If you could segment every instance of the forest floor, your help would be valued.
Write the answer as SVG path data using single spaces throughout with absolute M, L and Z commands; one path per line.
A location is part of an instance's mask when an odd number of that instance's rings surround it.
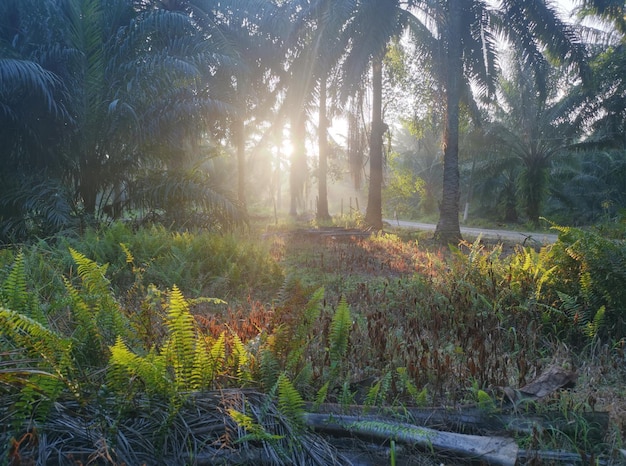
M 401 221 L 398 229 L 395 220 L 389 229 L 405 239 L 389 241 L 372 241 L 367 232 L 340 228 L 304 228 L 284 234 L 274 232 L 280 237 L 279 258 L 289 274 L 295 276 L 311 289 L 323 285 L 328 303 L 336 303 L 343 295 L 353 309 L 356 329 L 358 322 L 365 322 L 371 338 L 374 319 L 389 336 L 389 341 L 375 342 L 356 331 L 350 339 L 356 347 L 352 349 L 352 372 L 356 379 L 362 378 L 365 382 L 380 381 L 393 364 L 413 364 L 405 359 L 410 352 L 405 347 L 401 358 L 392 346 L 419 346 L 418 342 L 396 341 L 391 337 L 395 326 L 406 332 L 406 320 L 413 318 L 410 310 L 416 299 L 409 289 L 416 274 L 433 273 L 434 269 L 426 263 L 434 257 L 445 258 L 450 251 L 436 248 L 429 232 L 431 227 Z M 446 354 L 448 369 L 443 362 L 435 362 L 442 373 L 434 374 L 437 368 L 425 362 L 422 352 L 422 374 L 431 371 L 427 378 L 431 405 L 450 408 L 471 404 L 477 392 L 483 389 L 494 396 L 503 388 L 517 388 L 512 385 L 505 387 L 496 387 L 504 378 L 494 375 L 506 365 L 511 369 L 506 379 L 519 381 L 518 387 L 540 375 L 541 371 L 555 365 L 572 369 L 577 375 L 577 386 L 551 395 L 536 404 L 533 409 L 544 414 L 555 410 L 572 414 L 571 423 L 581 421 L 583 412 L 597 411 L 610 413 L 610 428 L 602 441 L 602 454 L 613 458 L 620 457 L 615 452 L 624 447 L 626 431 L 626 365 L 622 349 L 605 342 L 594 342 L 579 352 L 549 335 L 537 336 L 529 323 L 529 335 L 520 335 L 515 352 L 493 350 L 484 358 L 487 367 L 469 370 L 464 364 L 474 364 L 473 358 L 460 358 L 457 367 L 448 357 L 445 349 L 434 348 L 435 344 L 446 345 L 445 339 L 431 336 L 432 347 L 424 354 Z M 480 230 L 486 250 L 501 245 L 504 258 L 514 252 L 517 247 L 535 239 L 530 245 L 537 248 L 556 241 L 556 235 Z M 555 434 L 551 439 L 521 438 L 521 444 L 531 448 L 566 449 L 581 451 L 590 445 L 580 446 L 590 440 L 583 431 L 566 440 Z M 463 326 L 485 324 L 469 321 L 458 321 L 459 329 L 449 329 L 450 334 L 461 334 Z M 490 333 L 475 340 L 498 338 Z M 458 347 L 451 352 L 453 358 L 461 351 Z M 377 344 L 381 347 L 378 354 L 371 351 Z M 512 372 L 523 370 L 527 373 L 511 376 Z M 468 241 L 476 233 L 466 231 Z M 553 464 L 542 462 L 527 462 L 523 464 Z M 406 229 L 417 228 L 423 232 L 411 232 Z M 602 464 L 622 464 L 613 460 Z M 427 343 L 422 338 L 421 344 L 425 349 Z M 352 385 L 358 387 L 360 379 Z M 408 338 L 403 334 L 399 340 Z M 455 278 L 451 276 L 451 287 Z

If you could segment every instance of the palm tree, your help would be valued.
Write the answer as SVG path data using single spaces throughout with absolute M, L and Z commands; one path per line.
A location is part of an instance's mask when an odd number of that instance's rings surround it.
M 388 127 L 383 120 L 382 108 L 383 72 L 383 59 L 391 40 L 398 37 L 408 28 L 415 37 L 423 38 L 428 31 L 409 11 L 403 8 L 399 0 L 362 0 L 353 4 L 354 14 L 344 31 L 348 47 L 342 67 L 342 73 L 345 83 L 345 95 L 357 95 L 356 87 L 361 86 L 371 65 L 372 104 L 372 114 L 369 132 L 369 157 L 370 175 L 365 222 L 373 228 L 379 230 L 383 228 L 382 217 L 383 151 L 383 137 Z M 426 39 L 419 43 L 431 43 Z
M 572 28 L 560 20 L 553 6 L 544 1 L 522 2 L 514 0 L 501 0 L 495 9 L 486 2 L 474 0 L 450 0 L 440 3 L 436 9 L 428 9 L 430 2 L 416 2 L 433 25 L 437 25 L 433 32 L 441 40 L 444 71 L 444 84 L 446 95 L 446 122 L 443 141 L 444 153 L 443 193 L 440 208 L 440 218 L 434 235 L 441 244 L 454 243 L 460 239 L 459 210 L 460 192 L 458 150 L 459 105 L 463 94 L 465 78 L 486 91 L 493 91 L 495 78 L 496 34 L 500 34 L 523 51 L 529 67 L 545 61 L 543 50 L 549 51 L 551 55 L 572 63 L 584 64 L 584 49 L 575 36 Z
M 56 168 L 55 178 L 77 196 L 71 202 L 90 216 L 100 216 L 110 192 L 119 191 L 121 181 L 135 182 L 138 168 L 144 170 L 150 166 L 162 170 L 177 164 L 176 160 L 199 146 L 198 140 L 207 130 L 208 124 L 222 118 L 228 106 L 223 100 L 224 88 L 216 78 L 216 71 L 234 66 L 222 35 L 209 33 L 200 29 L 198 14 L 192 15 L 183 10 L 157 8 L 153 2 L 122 0 L 13 1 L 2 3 L 4 24 L 1 30 L 3 57 L 14 56 L 22 60 L 19 65 L 29 73 L 13 74 L 23 81 L 20 86 L 38 87 L 48 108 L 65 117 L 57 127 L 47 124 L 48 131 L 55 130 L 47 151 L 53 155 L 40 161 L 50 177 L 50 168 Z M 29 149 L 26 136 L 31 129 L 23 125 L 24 130 L 14 136 L 12 154 L 20 154 Z M 4 60 L 3 69 L 17 71 L 17 67 Z M 162 6 L 172 6 L 181 2 L 163 2 Z M 9 81 L 2 79 L 2 85 L 9 87 Z
M 330 219 L 327 194 L 327 172 L 329 147 L 327 133 L 330 120 L 328 108 L 328 89 L 333 70 L 341 59 L 345 48 L 342 32 L 352 13 L 351 6 L 352 0 L 333 1 L 329 0 L 304 0 L 290 3 L 283 14 L 291 18 L 292 25 L 287 42 L 287 54 L 289 58 L 289 75 L 286 94 L 283 107 L 285 112 L 291 115 L 292 144 L 293 148 L 290 179 L 291 198 L 290 215 L 296 215 L 298 200 L 301 196 L 307 173 L 305 147 L 302 139 L 306 133 L 305 129 L 306 123 L 313 111 L 314 98 L 318 100 L 318 119 L 317 123 L 319 160 L 317 175 L 318 179 L 317 220 L 326 221 Z
M 41 49 L 37 44 L 41 36 L 53 37 L 53 32 L 49 27 L 49 18 L 39 2 L 27 0 L 23 1 L 8 0 L 0 3 L 0 145 L 4 148 L 0 152 L 0 160 L 3 167 L 0 177 L 0 241 L 23 240 L 30 232 L 44 236 L 67 226 L 71 221 L 70 190 L 64 188 L 60 182 L 66 165 L 59 150 L 59 136 L 73 120 L 67 106 L 68 95 L 62 81 L 54 71 L 45 66 L 45 57 L 53 51 Z
M 498 97 L 500 104 L 495 114 L 495 121 L 489 127 L 487 132 L 498 155 L 498 162 L 492 161 L 490 165 L 496 164 L 503 165 L 517 173 L 516 186 L 528 219 L 537 225 L 541 214 L 541 207 L 549 188 L 549 171 L 554 158 L 572 143 L 578 132 L 577 126 L 570 123 L 569 116 L 573 111 L 568 99 L 556 99 L 560 88 L 560 75 L 545 62 L 544 68 L 525 69 L 523 59 L 518 56 L 508 60 L 509 79 L 503 79 L 499 88 Z

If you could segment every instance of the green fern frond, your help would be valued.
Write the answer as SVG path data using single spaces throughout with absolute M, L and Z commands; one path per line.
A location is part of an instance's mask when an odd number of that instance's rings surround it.
M 121 335 L 128 341 L 133 338 L 128 321 L 121 307 L 115 298 L 109 281 L 105 276 L 107 265 L 101 266 L 70 247 L 70 252 L 78 268 L 78 272 L 81 282 L 80 289 L 76 288 L 68 279 L 64 277 L 65 287 L 69 298 L 72 315 L 75 320 L 75 330 L 73 336 L 77 343 L 76 348 L 76 356 L 89 365 L 100 365 L 105 363 L 109 357 L 108 348 L 115 343 L 117 337 Z
M 168 305 L 167 318 L 165 324 L 169 331 L 169 340 L 166 346 L 166 353 L 168 361 L 171 365 L 174 371 L 176 385 L 182 389 L 189 389 L 192 385 L 192 373 L 194 364 L 196 337 L 194 321 L 193 317 L 190 313 L 186 301 L 176 285 L 171 289 Z
M 250 369 L 250 364 L 252 360 L 252 356 L 237 334 L 233 333 L 232 338 L 232 345 L 231 364 L 236 374 L 238 380 L 242 383 L 250 382 L 252 379 L 252 375 Z
M 22 348 L 30 354 L 38 357 L 62 379 L 67 380 L 73 367 L 71 352 L 71 342 L 44 326 L 34 319 L 11 310 L 0 308 L 0 328 L 4 337 L 14 342 L 16 346 Z
M 304 354 L 311 339 L 313 334 L 313 330 L 319 318 L 321 312 L 325 291 L 323 287 L 317 289 L 309 299 L 296 322 L 298 323 L 291 328 L 289 336 L 290 342 L 285 367 L 287 371 L 294 372 L 302 363 Z
M 127 264 L 134 264 L 134 257 L 128 246 L 124 243 L 119 243 L 122 250 L 124 252 L 126 265 Z
M 322 404 L 326 402 L 327 397 L 330 383 L 330 381 L 327 381 L 318 391 L 315 398 L 314 405 L 314 411 L 319 409 L 319 408 Z
M 605 306 L 601 306 L 596 312 L 591 321 L 587 323 L 586 328 L 586 333 L 588 337 L 593 338 L 597 335 L 599 331 L 602 327 L 604 323 L 605 318 L 606 310 Z
M 28 293 L 23 251 L 19 251 L 15 258 L 10 272 L 0 287 L 0 304 L 7 308 L 15 311 L 32 318 L 42 324 L 47 325 L 47 320 L 41 309 L 37 304 L 32 293 Z
M 172 382 L 168 376 L 164 358 L 152 352 L 145 357 L 141 357 L 131 352 L 119 336 L 117 341 L 110 349 L 111 355 L 107 371 L 107 381 L 110 389 L 128 396 L 134 394 L 137 382 L 141 382 L 140 388 L 144 389 L 148 394 L 156 394 L 165 395 L 172 394 Z
M 331 364 L 331 369 L 336 372 L 340 364 L 347 353 L 350 332 L 352 325 L 350 310 L 345 297 L 342 297 L 339 303 L 331 322 L 329 334 L 329 353 Z
M 324 298 L 325 293 L 325 289 L 321 287 L 315 291 L 307 303 L 303 317 L 303 323 L 307 327 L 305 331 L 308 333 L 308 328 L 318 322 Z
M 226 359 L 226 335 L 223 331 L 218 338 L 213 344 L 209 352 L 209 358 L 210 362 L 208 368 L 208 377 L 213 380 L 222 373 Z
M 86 256 L 70 247 L 69 249 L 70 253 L 77 266 L 77 270 L 78 274 L 81 279 L 82 285 L 90 294 L 98 296 L 109 294 L 110 290 L 110 282 L 106 277 L 106 272 L 109 264 L 99 265 L 94 261 L 90 260 Z
M 262 348 L 259 357 L 259 368 L 258 381 L 259 379 L 266 390 L 274 386 L 277 382 L 280 372 L 280 363 L 274 353 L 269 348 Z
M 190 386 L 190 390 L 196 390 L 209 389 L 213 380 L 211 376 L 209 367 L 211 363 L 209 355 L 209 349 L 206 344 L 201 341 L 196 342 L 193 365 L 191 373 Z
M 383 377 L 378 380 L 375 384 L 371 386 L 366 395 L 364 402 L 364 406 L 375 406 L 379 405 L 383 403 L 390 390 L 391 386 L 391 372 L 386 372 Z
M 304 401 L 289 379 L 285 374 L 281 374 L 277 382 L 278 388 L 278 409 L 291 423 L 294 427 L 299 428 L 304 427 Z
M 369 407 L 370 406 L 376 406 L 377 402 L 379 396 L 381 384 L 381 380 L 372 385 L 368 391 L 364 401 L 364 405 Z
M 426 406 L 427 400 L 427 390 L 428 389 L 424 388 L 420 391 L 414 383 L 410 380 L 408 372 L 406 367 L 398 367 L 396 371 L 400 379 L 400 385 L 409 395 L 414 403 L 418 406 Z
M 594 292 L 594 285 L 593 280 L 591 274 L 587 271 L 583 271 L 580 275 L 579 283 L 580 285 L 580 291 L 583 298 L 588 301 L 592 296 Z
M 254 441 L 273 441 L 282 439 L 283 436 L 268 433 L 263 426 L 255 422 L 253 418 L 232 408 L 227 411 L 229 415 L 239 427 L 244 429 L 248 434 L 237 439 L 237 443 L 251 440 Z

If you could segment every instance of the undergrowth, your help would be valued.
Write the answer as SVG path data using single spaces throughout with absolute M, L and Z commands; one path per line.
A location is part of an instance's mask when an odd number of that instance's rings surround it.
M 626 262 L 623 242 L 580 230 L 559 227 L 559 242 L 539 250 L 520 246 L 506 254 L 501 245 L 486 246 L 480 240 L 443 250 L 384 234 L 354 237 L 304 236 L 295 231 L 272 233 L 268 245 L 254 246 L 230 237 L 171 233 L 158 229 L 133 233 L 118 225 L 107 231 L 89 233 L 81 240 L 35 245 L 30 248 L 1 251 L 0 278 L 0 380 L 3 397 L 0 418 L 11 425 L 1 434 L 4 446 L 43 426 L 55 402 L 69 399 L 101 408 L 103 415 L 122 422 L 145 397 L 167 410 L 165 419 L 173 420 L 195 393 L 218 389 L 249 388 L 269 393 L 294 432 L 302 430 L 303 401 L 380 406 L 418 406 L 477 402 L 491 411 L 498 408 L 498 388 L 523 386 L 549 364 L 565 362 L 555 359 L 555 348 L 576 348 L 579 360 L 587 349 L 607 346 L 612 364 L 623 364 L 625 295 L 622 286 Z M 277 442 L 282 438 L 266 431 L 244 411 L 232 410 L 231 419 L 255 439 L 265 442 Z M 555 447 L 566 440 L 583 450 L 594 449 L 581 423 L 580 436 L 554 434 L 549 441 Z M 230 304 L 203 292 L 222 289 L 228 290 L 218 297 L 234 297 Z M 593 407 L 586 400 L 568 411 L 574 414 Z M 168 422 L 156 433 L 166 443 Z M 206 276 L 220 273 L 222 282 Z M 261 300 L 251 293 L 259 287 Z

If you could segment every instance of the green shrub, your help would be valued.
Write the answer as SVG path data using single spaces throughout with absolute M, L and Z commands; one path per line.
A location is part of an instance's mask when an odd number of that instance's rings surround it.
M 551 259 L 555 268 L 555 282 L 553 286 L 559 295 L 560 301 L 555 307 L 568 318 L 568 323 L 582 334 L 593 337 L 597 335 L 618 339 L 626 337 L 626 271 L 626 242 L 622 239 L 608 238 L 596 231 L 569 227 L 553 226 L 559 233 L 558 241 L 551 250 Z

